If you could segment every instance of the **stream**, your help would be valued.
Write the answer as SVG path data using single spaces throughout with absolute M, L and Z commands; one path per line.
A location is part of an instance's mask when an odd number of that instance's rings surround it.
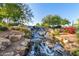
M 30 43 L 31 43 L 31 47 L 27 55 L 28 56 L 70 56 L 71 54 L 67 51 L 65 51 L 63 47 L 60 43 L 61 42 L 55 42 L 54 46 L 51 48 L 47 45 L 45 41 L 46 41 L 44 35 L 46 34 L 45 29 L 45 28 L 36 27 L 32 26 L 34 27 L 30 27 L 32 31 L 32 37 Z

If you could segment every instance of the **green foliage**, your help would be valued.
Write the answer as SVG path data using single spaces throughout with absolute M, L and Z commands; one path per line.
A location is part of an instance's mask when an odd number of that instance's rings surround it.
M 77 41 L 79 44 L 79 19 L 77 19 L 76 24 L 75 22 L 74 27 L 76 27 L 76 31 Z
M 49 27 L 49 24 L 47 23 L 42 23 L 41 26 L 44 27 Z
M 43 23 L 48 23 L 50 25 L 59 25 L 60 24 L 60 20 L 61 20 L 60 16 L 54 15 L 56 16 L 49 15 L 47 16 L 42 19 L 43 21 Z
M 1 29 L 0 32 L 3 32 Z
M 79 44 L 79 30 L 76 30 L 77 41 Z
M 49 28 L 51 25 L 52 27 L 56 25 L 65 25 L 71 23 L 66 19 L 64 19 L 57 15 L 48 15 L 42 19 L 43 23 L 44 26 L 45 23 L 48 24 Z
M 70 24 L 70 23 L 67 19 L 63 19 L 61 22 L 61 26 L 62 25 Z
M 49 27 L 49 24 L 47 23 L 38 23 L 34 26 L 41 27 Z
M 55 29 L 54 31 L 55 35 L 59 35 L 60 33 L 60 29 Z
M 0 20 L 3 20 L 4 18 L 7 19 L 8 22 L 12 22 L 10 21 L 22 23 L 29 21 L 33 15 L 32 14 L 31 9 L 29 9 L 28 5 L 19 3 L 0 3 Z
M 7 31 L 8 29 L 8 24 L 7 24 L 4 22 L 0 22 L 0 32 Z
M 71 53 L 73 54 L 71 55 L 78 56 L 79 56 L 79 49 L 77 49 Z
M 41 25 L 42 24 L 38 23 L 34 26 L 40 27 Z
M 79 31 L 76 31 L 77 36 L 79 39 Z

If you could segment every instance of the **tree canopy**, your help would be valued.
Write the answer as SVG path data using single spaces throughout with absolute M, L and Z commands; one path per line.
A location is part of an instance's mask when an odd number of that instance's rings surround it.
M 15 22 L 22 23 L 30 21 L 33 16 L 32 12 L 31 11 L 31 10 L 27 4 L 15 3 L 0 3 L 0 20 L 6 19 L 10 21 Z
M 44 25 L 45 24 L 49 24 L 46 26 L 50 26 L 61 25 L 65 25 L 71 23 L 66 19 L 64 19 L 57 15 L 49 15 L 45 16 L 42 20 L 43 21 L 42 24 Z
M 61 22 L 61 26 L 62 25 L 70 24 L 70 23 L 67 19 L 63 19 Z

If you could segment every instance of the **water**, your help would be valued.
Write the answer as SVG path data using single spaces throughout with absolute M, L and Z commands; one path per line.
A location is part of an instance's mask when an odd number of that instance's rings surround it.
M 63 46 L 59 43 L 61 42 L 56 42 L 52 48 L 51 48 L 44 42 L 44 38 L 45 39 L 43 35 L 45 35 L 45 33 L 42 35 L 39 34 L 45 31 L 45 29 L 43 28 L 35 27 L 31 27 L 32 33 L 32 38 L 30 43 L 32 43 L 31 46 L 31 47 L 27 55 L 30 56 L 70 56 L 70 53 L 64 50 Z

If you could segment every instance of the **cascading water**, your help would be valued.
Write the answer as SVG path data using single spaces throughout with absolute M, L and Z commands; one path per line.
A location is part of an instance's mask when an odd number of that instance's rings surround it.
M 32 43 L 31 46 L 31 48 L 27 55 L 30 56 L 70 56 L 70 53 L 66 52 L 68 51 L 65 51 L 63 47 L 60 43 L 61 42 L 56 42 L 52 48 L 48 47 L 48 45 L 44 42 L 44 38 L 45 39 L 43 35 L 40 35 L 40 31 L 41 33 L 45 31 L 45 29 L 43 28 L 35 27 L 31 27 L 32 32 L 33 30 L 32 34 L 32 38 L 30 43 Z M 45 35 L 45 34 L 44 33 L 44 35 Z

